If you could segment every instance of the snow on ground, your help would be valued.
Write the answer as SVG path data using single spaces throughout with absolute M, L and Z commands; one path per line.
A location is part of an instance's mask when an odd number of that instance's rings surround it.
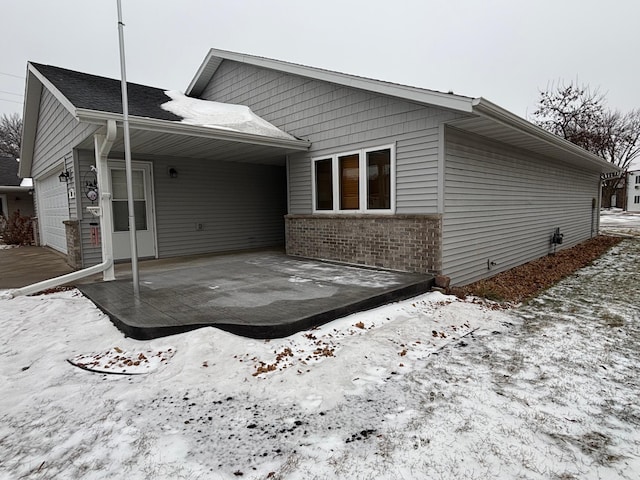
M 147 342 L 124 338 L 94 306 L 77 291 L 0 300 L 0 478 L 126 479 L 353 479 L 547 479 L 635 479 L 640 469 L 640 420 L 638 367 L 640 359 L 640 272 L 640 240 L 632 238 L 529 303 L 513 310 L 432 293 L 341 319 L 319 328 L 272 341 L 247 339 L 209 328 Z M 73 366 L 66 360 L 81 354 L 169 351 L 174 355 L 150 374 L 116 375 L 93 373 Z
M 614 208 L 601 210 L 600 221 L 600 229 L 601 233 L 606 233 L 610 234 L 636 236 L 640 236 L 640 213 L 629 212 Z

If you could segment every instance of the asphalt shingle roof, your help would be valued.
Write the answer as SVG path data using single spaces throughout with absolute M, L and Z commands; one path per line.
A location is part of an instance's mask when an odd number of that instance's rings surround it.
M 18 176 L 18 167 L 19 165 L 15 158 L 9 157 L 0 157 L 0 186 L 20 186 L 21 180 Z
M 77 108 L 122 114 L 121 89 L 121 84 L 120 80 L 113 79 L 31 62 L 34 67 L 43 75 Z M 183 119 L 163 109 L 159 105 L 170 101 L 169 97 L 164 93 L 165 89 L 158 88 L 127 82 L 128 90 L 129 115 L 173 121 L 179 121 Z

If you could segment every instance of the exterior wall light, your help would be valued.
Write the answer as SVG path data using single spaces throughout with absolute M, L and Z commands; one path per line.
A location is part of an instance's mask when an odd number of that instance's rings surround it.
M 178 176 L 178 172 L 174 167 L 170 167 L 168 170 L 169 177 L 172 178 L 177 178 Z
M 69 171 L 67 170 L 66 170 L 62 172 L 61 173 L 58 177 L 60 182 L 66 183 L 70 181 L 71 179 L 71 175 Z

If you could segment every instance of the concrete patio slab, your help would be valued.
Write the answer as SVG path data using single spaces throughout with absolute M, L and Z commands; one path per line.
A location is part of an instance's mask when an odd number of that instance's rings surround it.
M 130 274 L 122 273 L 123 265 L 118 265 L 122 280 L 81 284 L 77 287 L 112 319 L 114 324 L 128 336 L 138 339 L 150 339 L 179 333 L 207 326 L 212 326 L 240 335 L 256 338 L 279 338 L 357 312 L 416 295 L 429 290 L 433 284 L 432 276 L 388 271 L 289 257 L 276 250 L 225 255 L 206 256 L 140 262 L 140 297 L 134 298 Z

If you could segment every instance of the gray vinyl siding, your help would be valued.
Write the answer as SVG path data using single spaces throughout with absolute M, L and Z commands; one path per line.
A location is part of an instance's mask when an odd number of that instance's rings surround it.
M 0 195 L 6 197 L 7 207 L 7 212 L 3 212 L 8 216 L 19 210 L 21 216 L 31 217 L 35 215 L 34 204 L 34 199 L 33 195 L 26 192 L 12 192 L 12 193 Z
M 33 178 L 40 178 L 51 166 L 61 163 L 65 158 L 67 168 L 72 169 L 73 165 L 72 151 L 75 146 L 94 132 L 99 126 L 78 122 L 66 109 L 47 89 L 43 87 L 34 148 L 32 171 Z
M 43 87 L 40 102 L 38 120 L 34 148 L 32 170 L 32 175 L 34 179 L 42 178 L 51 174 L 59 175 L 51 169 L 63 168 L 72 173 L 73 181 L 68 184 L 68 188 L 74 188 L 78 190 L 79 181 L 75 166 L 73 147 L 92 134 L 98 127 L 94 125 L 79 123 L 66 109 L 47 89 Z M 69 200 L 69 219 L 79 218 L 79 213 L 77 209 L 77 201 Z M 37 216 L 38 214 L 38 202 L 36 197 L 35 206 Z
M 591 237 L 597 212 L 592 207 L 592 200 L 598 196 L 599 173 L 566 165 L 475 136 L 447 129 L 445 183 L 445 211 L 443 219 L 443 273 L 451 277 L 454 284 L 466 284 L 551 253 L 550 238 L 555 228 L 559 227 L 564 236 L 562 248 L 574 245 Z M 490 270 L 486 261 L 497 263 Z
M 76 196 L 76 200 L 80 207 L 78 218 L 80 221 L 80 229 L 83 266 L 88 267 L 102 262 L 102 252 L 101 245 L 93 245 L 91 241 L 91 226 L 100 226 L 100 219 L 87 212 L 86 207 L 91 206 L 97 206 L 99 202 L 91 202 L 86 195 L 85 182 L 94 180 L 94 175 L 91 171 L 91 166 L 95 166 L 96 162 L 95 157 L 95 152 L 92 150 L 77 150 L 76 154 L 78 161 L 78 178 Z
M 267 247 L 282 247 L 284 243 L 284 216 L 286 212 L 286 180 L 285 167 L 196 159 L 162 158 L 147 158 L 134 155 L 133 161 L 151 161 L 153 172 L 154 208 L 159 258 Z M 90 234 L 91 223 L 98 221 L 85 210 L 91 203 L 82 192 L 82 202 L 83 218 L 81 223 L 84 264 L 88 266 L 101 262 L 101 246 L 92 246 Z M 80 171 L 84 176 L 95 162 L 92 151 L 79 151 Z M 168 176 L 169 166 L 178 169 L 178 178 L 173 179 Z M 123 155 L 118 152 L 112 152 L 108 159 L 122 159 Z M 203 230 L 196 231 L 196 223 L 203 223 Z
M 201 95 L 204 99 L 247 105 L 257 114 L 289 133 L 312 142 L 310 151 L 289 156 L 289 214 L 307 214 L 312 212 L 311 173 L 311 158 L 350 150 L 396 143 L 396 211 L 401 214 L 437 212 L 438 129 L 441 122 L 455 118 L 458 114 L 368 92 L 225 60 Z
M 243 249 L 280 246 L 284 246 L 284 216 L 286 212 L 286 179 L 284 167 L 230 162 L 217 162 L 189 159 L 156 159 L 153 164 L 158 248 L 159 257 L 166 257 Z M 178 169 L 178 178 L 173 179 L 167 174 L 169 166 Z M 203 231 L 196 231 L 196 223 L 203 223 Z

